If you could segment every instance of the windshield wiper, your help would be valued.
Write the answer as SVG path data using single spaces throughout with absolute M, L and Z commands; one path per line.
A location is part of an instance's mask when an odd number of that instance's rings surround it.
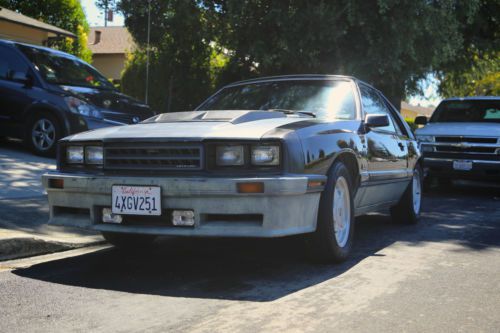
M 285 109 L 267 109 L 267 111 L 271 111 L 280 112 L 287 114 L 301 114 L 308 115 L 314 118 L 316 118 L 316 114 L 314 112 L 306 111 L 301 111 Z

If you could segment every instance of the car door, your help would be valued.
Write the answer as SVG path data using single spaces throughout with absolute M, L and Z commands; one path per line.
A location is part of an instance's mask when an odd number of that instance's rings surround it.
M 8 136 L 21 137 L 23 133 L 20 127 L 23 121 L 22 114 L 26 107 L 32 103 L 31 88 L 22 83 L 13 80 L 13 73 L 18 72 L 25 73 L 29 73 L 29 66 L 25 60 L 21 57 L 20 53 L 10 47 L 4 45 L 0 45 L 0 131 Z
M 369 206 L 393 202 L 398 200 L 405 189 L 408 177 L 407 173 L 408 163 L 408 149 L 406 143 L 403 138 L 403 134 L 394 116 L 380 94 L 375 89 L 362 85 L 360 87 L 361 98 L 364 114 L 384 114 L 388 115 L 389 121 L 389 125 L 384 127 L 372 128 L 366 133 L 369 185 L 362 201 L 362 206 Z

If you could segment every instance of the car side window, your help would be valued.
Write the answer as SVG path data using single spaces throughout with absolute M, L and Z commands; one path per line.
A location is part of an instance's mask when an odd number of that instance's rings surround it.
M 16 51 L 4 46 L 0 46 L 0 79 L 5 80 L 12 80 L 12 75 L 16 72 L 28 73 L 29 66 L 21 59 L 19 54 Z
M 385 107 L 387 110 L 393 123 L 397 133 L 401 135 L 408 136 L 408 135 L 407 131 L 402 123 L 401 117 L 398 117 L 399 114 L 397 110 L 396 111 L 394 107 L 392 107 L 386 97 L 379 93 L 379 95 L 384 102 Z
M 362 105 L 364 110 L 366 114 L 387 114 L 389 117 L 389 125 L 384 127 L 379 127 L 375 129 L 378 131 L 384 131 L 394 133 L 398 133 L 394 123 L 394 120 L 389 110 L 382 99 L 377 92 L 367 87 L 361 86 L 360 88 Z

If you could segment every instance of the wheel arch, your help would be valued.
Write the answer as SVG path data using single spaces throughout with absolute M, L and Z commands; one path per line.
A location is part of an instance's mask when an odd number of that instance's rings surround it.
M 360 168 L 358 160 L 356 153 L 352 150 L 348 149 L 344 149 L 335 154 L 330 167 L 330 170 L 337 161 L 341 162 L 345 165 L 349 172 L 352 178 L 354 189 L 358 188 L 360 184 Z
M 43 113 L 48 114 L 56 118 L 60 125 L 63 132 L 61 137 L 67 136 L 69 133 L 69 124 L 67 120 L 62 116 L 60 111 L 57 110 L 49 105 L 43 104 L 34 104 L 27 109 L 24 113 L 25 126 L 26 130 L 29 124 L 35 116 Z

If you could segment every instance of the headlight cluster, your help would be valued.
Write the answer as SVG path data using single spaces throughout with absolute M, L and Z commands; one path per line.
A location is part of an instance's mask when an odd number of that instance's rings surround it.
M 417 135 L 417 141 L 422 142 L 435 142 L 435 140 L 434 136 L 424 135 Z
M 254 166 L 278 166 L 280 163 L 280 147 L 276 145 L 253 145 L 248 148 L 242 145 L 218 145 L 216 148 L 216 166 L 242 166 L 249 163 Z M 245 152 L 249 150 L 249 154 Z
M 65 97 L 65 101 L 69 108 L 71 112 L 87 117 L 95 118 L 99 119 L 103 119 L 102 113 L 96 108 L 92 105 L 80 99 L 70 96 Z
M 99 165 L 103 165 L 103 148 L 100 146 L 92 146 L 68 146 L 66 149 L 66 163 L 71 164 L 78 164 Z

